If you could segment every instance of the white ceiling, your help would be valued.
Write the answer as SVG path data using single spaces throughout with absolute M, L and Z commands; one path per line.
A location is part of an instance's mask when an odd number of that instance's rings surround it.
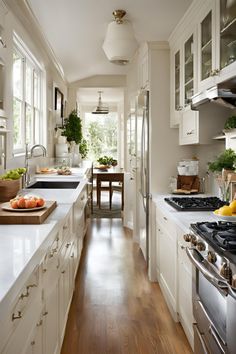
M 121 102 L 124 98 L 124 90 L 121 88 L 106 88 L 102 87 L 104 88 L 81 88 L 77 91 L 77 95 L 78 101 L 79 102 L 83 104 L 91 104 L 98 103 L 98 99 L 99 95 L 98 96 L 98 91 L 102 91 L 101 98 L 103 104 Z
M 192 2 L 192 0 L 49 0 L 45 1 L 33 0 L 27 0 L 57 58 L 61 64 L 68 82 L 72 82 L 81 79 L 95 75 L 125 74 L 129 68 L 111 64 L 107 59 L 103 51 L 102 46 L 105 36 L 107 26 L 113 19 L 112 12 L 116 9 L 123 9 L 127 11 L 126 19 L 131 21 L 133 25 L 136 38 L 139 42 L 146 40 L 150 41 L 161 40 L 167 40 L 170 34 L 184 13 Z

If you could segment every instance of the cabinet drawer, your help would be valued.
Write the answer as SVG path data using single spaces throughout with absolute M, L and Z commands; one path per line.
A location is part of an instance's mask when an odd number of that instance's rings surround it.
M 66 239 L 70 239 L 71 238 L 72 230 L 73 219 L 73 215 L 72 211 L 71 211 L 65 221 L 62 227 L 62 241 L 63 243 Z
M 27 318 L 32 310 L 33 304 L 36 300 L 41 298 L 41 287 L 39 279 L 39 266 L 37 266 L 23 286 L 17 295 L 10 309 L 6 318 L 1 318 L 0 324 L 1 328 L 0 335 L 0 352 L 2 353 L 1 349 L 6 342 L 9 337 L 18 327 L 23 325 L 22 324 Z
M 157 208 L 156 211 L 156 220 L 157 224 L 159 224 L 164 230 L 170 234 L 174 235 L 176 232 L 175 226 L 173 222 L 171 220 L 169 216 L 164 214 L 161 210 Z

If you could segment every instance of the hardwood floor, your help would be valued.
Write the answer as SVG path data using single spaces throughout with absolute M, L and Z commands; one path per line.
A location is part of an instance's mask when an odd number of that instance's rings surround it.
M 143 256 L 137 246 L 133 244 L 131 235 L 128 231 L 123 229 L 121 219 L 93 219 L 87 237 L 76 281 L 76 286 L 70 311 L 63 345 L 61 354 L 167 354 L 186 354 L 192 352 L 181 326 L 173 321 L 163 298 L 158 284 L 148 282 Z

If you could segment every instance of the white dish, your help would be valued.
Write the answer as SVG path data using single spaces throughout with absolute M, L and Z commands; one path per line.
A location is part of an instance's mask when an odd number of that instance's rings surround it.
M 15 209 L 11 207 L 9 202 L 5 202 L 7 203 L 3 203 L 1 206 L 3 210 L 17 212 L 22 212 L 33 211 L 37 211 L 42 209 L 46 207 L 46 204 L 43 205 L 43 206 L 32 208 L 16 209 Z
M 231 216 L 225 216 L 217 214 L 214 212 L 212 213 L 219 219 L 225 221 L 232 222 L 236 222 L 236 214 L 235 214 Z

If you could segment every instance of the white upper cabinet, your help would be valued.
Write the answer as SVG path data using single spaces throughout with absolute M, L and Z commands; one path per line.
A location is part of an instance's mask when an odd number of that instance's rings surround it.
M 198 29 L 198 90 L 201 91 L 210 87 L 235 75 L 236 65 L 236 0 L 212 0 L 205 3 L 200 13 Z
M 217 0 L 216 5 L 216 16 L 217 20 L 216 25 L 216 41 L 217 39 L 216 54 L 216 70 L 220 70 L 219 75 L 218 81 L 222 81 L 236 75 L 236 70 L 236 0 Z
M 198 61 L 197 59 L 198 67 L 198 90 L 201 91 L 205 89 L 214 85 L 216 80 L 216 76 L 218 72 L 216 69 L 217 65 L 216 61 L 216 57 L 214 54 L 216 51 L 216 38 L 215 34 L 216 18 L 216 7 L 215 1 L 207 1 L 202 9 L 199 17 L 198 32 Z

